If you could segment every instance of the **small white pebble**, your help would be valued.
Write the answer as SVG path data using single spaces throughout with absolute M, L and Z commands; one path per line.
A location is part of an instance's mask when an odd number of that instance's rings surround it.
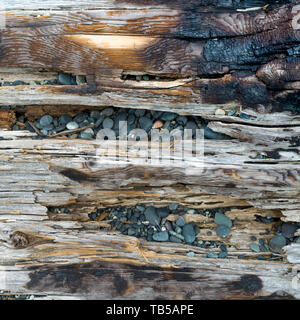
M 161 227 L 161 231 L 166 231 L 166 228 L 165 227 Z
M 219 115 L 222 116 L 226 114 L 224 110 L 222 109 L 218 109 L 215 111 L 215 115 Z

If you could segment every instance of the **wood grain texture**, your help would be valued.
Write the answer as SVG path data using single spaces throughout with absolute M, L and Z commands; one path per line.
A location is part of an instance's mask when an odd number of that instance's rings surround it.
M 54 5 L 55 1 L 48 1 L 41 6 L 34 2 L 30 4 L 32 10 L 21 11 L 17 9 L 20 2 L 14 1 L 7 6 L 13 10 L 7 15 L 7 28 L 1 31 L 1 48 L 0 67 L 47 68 L 55 72 L 61 71 L 87 76 L 87 85 L 64 87 L 48 86 L 8 88 L 2 86 L 0 103 L 21 104 L 38 104 L 42 96 L 45 104 L 76 104 L 100 106 L 112 104 L 122 107 L 128 107 L 132 105 L 149 109 L 176 110 L 180 113 L 200 115 L 205 117 L 214 115 L 217 108 L 222 107 L 228 112 L 233 108 L 242 108 L 252 116 L 250 123 L 277 121 L 282 124 L 295 120 L 298 124 L 299 74 L 299 60 L 297 52 L 299 44 L 299 30 L 294 30 L 291 25 L 294 17 L 292 10 L 296 2 L 290 3 L 286 1 L 263 8 L 266 4 L 263 0 L 256 10 L 244 11 L 246 5 L 238 1 L 224 9 L 222 2 L 194 1 L 185 4 L 181 2 L 157 1 L 113 1 L 108 2 L 103 0 L 89 3 L 76 2 L 71 5 L 56 3 L 57 10 L 44 11 Z M 160 80 L 143 81 L 121 80 L 123 74 L 147 74 L 160 77 Z M 31 101 L 27 98 L 30 92 Z M 275 117 L 275 112 L 281 115 Z
M 299 118 L 299 55 L 300 33 L 292 28 L 292 8 L 299 1 L 252 1 L 194 0 L 184 2 L 180 0 L 85 0 L 51 0 L 39 1 L 11 0 L 5 4 L 7 28 L 0 31 L 0 105 L 17 105 L 14 110 L 0 110 L 0 288 L 16 293 L 32 294 L 38 299 L 267 299 L 300 298 L 299 291 L 291 286 L 299 262 L 299 246 L 295 242 L 276 255 L 281 261 L 264 260 L 257 260 L 258 254 L 248 247 L 252 236 L 269 238 L 276 234 L 276 225 L 282 221 L 300 223 Z M 66 113 L 73 115 L 86 109 L 101 109 L 107 106 L 170 111 L 185 115 L 200 116 L 210 121 L 207 127 L 229 136 L 231 140 L 205 140 L 205 167 L 201 171 L 191 157 L 182 167 L 138 165 L 132 144 L 119 156 L 123 163 L 116 163 L 114 151 L 107 154 L 107 164 L 97 165 L 95 156 L 106 147 L 94 140 L 58 139 L 32 140 L 37 134 L 26 131 L 6 131 L 13 125 L 18 114 L 25 114 L 29 120 L 34 120 L 47 113 L 56 116 Z M 181 244 L 147 242 L 112 231 L 98 230 L 105 225 L 105 221 L 90 221 L 88 214 L 100 208 L 122 205 L 131 206 L 141 203 L 165 206 L 173 202 L 193 208 L 210 209 L 224 208 L 234 223 L 231 233 L 224 241 L 228 247 L 228 259 L 207 259 L 207 249 Z M 185 214 L 185 219 L 200 227 L 199 240 L 218 241 L 213 220 L 200 215 Z M 78 85 L 33 85 L 30 81 L 56 80 L 59 72 L 86 76 L 87 83 Z M 53 206 L 67 206 L 71 214 L 53 214 L 48 209 Z M 266 225 L 256 220 L 256 216 L 276 218 L 269 226 L 269 234 L 265 235 Z M 227 115 L 233 109 L 251 116 L 246 118 Z M 23 80 L 25 85 L 7 85 L 16 80 Z M 214 114 L 219 107 L 226 111 L 224 116 Z M 134 77 L 148 75 L 152 80 L 144 81 Z M 186 257 L 188 251 L 195 251 L 195 258 Z M 172 222 L 178 217 L 172 213 L 168 218 Z

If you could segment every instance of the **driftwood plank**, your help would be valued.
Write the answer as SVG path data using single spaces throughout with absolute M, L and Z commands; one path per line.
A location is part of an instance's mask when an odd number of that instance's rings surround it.
M 295 242 L 276 255 L 281 261 L 257 260 L 258 254 L 249 248 L 249 241 L 265 232 L 265 225 L 255 217 L 273 217 L 266 240 L 275 235 L 278 221 L 300 222 L 299 122 L 299 58 L 300 30 L 293 28 L 294 16 L 293 10 L 298 1 L 282 1 L 270 4 L 265 1 L 235 1 L 226 5 L 220 0 L 214 1 L 120 0 L 68 1 L 50 0 L 40 1 L 11 0 L 6 6 L 5 18 L 7 28 L 0 30 L 0 105 L 14 105 L 10 110 L 0 109 L 0 289 L 29 294 L 42 299 L 213 299 L 300 298 L 300 290 L 293 285 L 299 262 L 299 246 Z M 231 140 L 205 140 L 203 171 L 191 156 L 182 166 L 141 165 L 133 144 L 129 144 L 122 152 L 108 151 L 106 165 L 97 163 L 97 156 L 111 142 L 99 144 L 96 140 L 56 139 L 33 140 L 36 134 L 25 131 L 8 131 L 14 124 L 18 115 L 23 113 L 30 122 L 45 114 L 59 115 L 66 113 L 73 115 L 87 109 L 101 109 L 106 106 L 170 111 L 185 115 L 199 116 L 210 121 L 207 127 L 229 136 Z M 88 215 L 97 209 L 120 205 L 131 206 L 141 203 L 164 206 L 173 202 L 194 208 L 208 209 L 227 208 L 226 214 L 235 222 L 231 234 L 224 241 L 228 247 L 228 259 L 209 259 L 206 249 L 182 244 L 147 242 L 112 231 L 100 231 L 106 221 L 90 221 Z M 217 241 L 216 224 L 207 216 L 186 214 L 184 218 L 200 227 L 199 241 Z M 76 84 L 64 85 L 57 83 L 60 72 L 77 76 Z M 54 214 L 49 207 L 68 206 L 70 214 Z M 185 256 L 191 250 L 195 252 L 195 258 Z M 173 221 L 178 217 L 172 213 L 167 220 Z M 220 108 L 226 112 L 224 116 L 215 112 Z M 23 80 L 23 85 L 14 85 L 15 80 Z M 115 163 L 116 153 L 123 162 Z M 234 109 L 239 116 L 232 115 Z
M 264 9 L 265 2 L 261 0 L 261 6 L 252 11 L 243 11 L 245 5 L 237 3 L 222 10 L 222 3 L 216 6 L 215 11 L 207 12 L 209 4 L 196 1 L 186 5 L 178 2 L 150 1 L 143 2 L 131 1 L 115 1 L 111 2 L 101 1 L 93 2 L 95 10 L 90 10 L 89 3 L 85 3 L 85 9 L 77 11 L 83 5 L 79 0 L 72 4 L 74 9 L 50 11 L 17 11 L 19 1 L 13 1 L 9 5 L 13 10 L 7 16 L 7 28 L 2 31 L 1 43 L 3 48 L 0 63 L 1 67 L 18 67 L 45 68 L 57 72 L 62 71 L 88 77 L 86 85 L 63 87 L 52 86 L 7 88 L 1 87 L 1 103 L 18 104 L 38 104 L 42 97 L 44 104 L 63 104 L 104 105 L 112 104 L 122 107 L 141 105 L 146 108 L 178 111 L 182 113 L 212 116 L 220 105 L 227 112 L 234 108 L 243 108 L 253 117 L 252 122 L 271 121 L 282 123 L 294 120 L 299 121 L 297 115 L 297 99 L 299 91 L 299 61 L 296 48 L 299 43 L 299 30 L 293 28 L 294 15 L 293 10 L 296 3 L 277 4 Z M 151 81 L 137 81 L 125 76 L 143 75 L 143 73 L 154 77 Z M 49 1 L 41 5 L 30 3 L 32 9 L 52 8 L 55 2 Z M 57 10 L 62 5 L 57 3 Z M 278 112 L 281 116 L 273 116 Z

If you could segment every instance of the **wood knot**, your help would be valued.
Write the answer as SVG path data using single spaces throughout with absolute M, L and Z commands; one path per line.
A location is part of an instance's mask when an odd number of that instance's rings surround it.
M 10 240 L 11 240 L 14 247 L 17 248 L 24 248 L 28 246 L 29 244 L 29 237 L 24 233 L 20 231 L 16 231 L 10 235 Z

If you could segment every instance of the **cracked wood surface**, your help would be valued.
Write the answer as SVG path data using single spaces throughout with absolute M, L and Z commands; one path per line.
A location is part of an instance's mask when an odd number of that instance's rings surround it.
M 8 28 L 0 31 L 0 80 L 11 82 L 17 80 L 36 81 L 57 79 L 58 71 L 87 76 L 87 84 L 72 86 L 44 85 L 0 86 L 0 105 L 29 105 L 25 113 L 34 118 L 46 113 L 64 113 L 105 106 L 144 108 L 201 116 L 211 121 L 207 124 L 214 131 L 227 134 L 234 140 L 219 141 L 207 140 L 205 146 L 205 166 L 202 172 L 190 160 L 185 168 L 141 167 L 129 156 L 129 164 L 117 167 L 113 161 L 100 168 L 92 165 L 99 144 L 91 140 L 66 140 L 62 139 L 30 140 L 36 135 L 25 131 L 0 131 L 0 169 L 1 176 L 0 191 L 0 279 L 5 279 L 5 288 L 13 292 L 24 292 L 45 298 L 64 299 L 213 299 L 300 298 L 300 292 L 290 286 L 299 260 L 299 244 L 293 244 L 285 248 L 280 262 L 253 260 L 257 255 L 248 248 L 250 236 L 260 236 L 265 227 L 255 221 L 255 216 L 271 216 L 284 221 L 300 222 L 299 177 L 299 31 L 292 28 L 292 8 L 299 1 L 236 1 L 231 6 L 220 0 L 169 1 L 165 0 L 125 1 L 118 0 L 68 1 L 51 0 L 39 1 L 9 0 L 6 16 Z M 141 202 L 163 206 L 175 201 L 190 207 L 206 209 L 238 207 L 227 214 L 236 219 L 230 237 L 226 239 L 229 259 L 207 259 L 205 249 L 190 246 L 147 242 L 113 232 L 99 232 L 101 221 L 88 221 L 88 214 L 97 208 L 119 205 L 134 205 Z M 187 221 L 194 221 L 201 229 L 198 239 L 216 240 L 214 222 L 197 215 L 186 215 Z M 12 110 L 0 110 L 0 128 L 11 128 L 15 114 Z M 228 111 L 236 109 L 251 115 L 250 119 L 214 115 L 218 107 Z M 67 205 L 72 214 L 51 215 L 48 206 Z M 150 81 L 122 80 L 123 75 L 145 75 L 161 77 Z M 196 253 L 196 259 L 185 255 L 190 249 Z M 270 237 L 274 234 L 275 224 L 270 224 Z M 243 253 L 250 259 L 236 259 Z
M 20 1 L 10 1 L 8 7 L 11 11 L 6 14 L 7 28 L 1 31 L 1 44 L 0 67 L 45 68 L 54 73 L 60 71 L 87 76 L 87 83 L 79 86 L 36 86 L 0 87 L 0 104 L 39 104 L 42 98 L 44 104 L 112 105 L 122 107 L 136 106 L 151 109 L 171 110 L 184 114 L 194 114 L 206 117 L 213 116 L 218 106 L 229 112 L 233 108 L 242 108 L 252 116 L 251 122 L 299 123 L 298 111 L 299 89 L 299 31 L 291 26 L 295 15 L 291 12 L 298 1 L 282 1 L 273 5 L 261 0 L 255 10 L 242 10 L 253 7 L 252 3 L 235 2 L 225 8 L 222 1 L 192 1 L 187 4 L 177 1 L 103 1 L 84 2 L 72 0 L 72 5 L 62 4 L 56 1 L 47 1 L 42 4 L 30 2 L 30 10 L 20 10 Z M 160 76 L 159 80 L 143 81 L 121 80 L 123 74 L 145 74 Z M 220 118 L 231 122 L 233 117 L 224 116 Z M 57 10 L 52 10 L 55 3 Z

